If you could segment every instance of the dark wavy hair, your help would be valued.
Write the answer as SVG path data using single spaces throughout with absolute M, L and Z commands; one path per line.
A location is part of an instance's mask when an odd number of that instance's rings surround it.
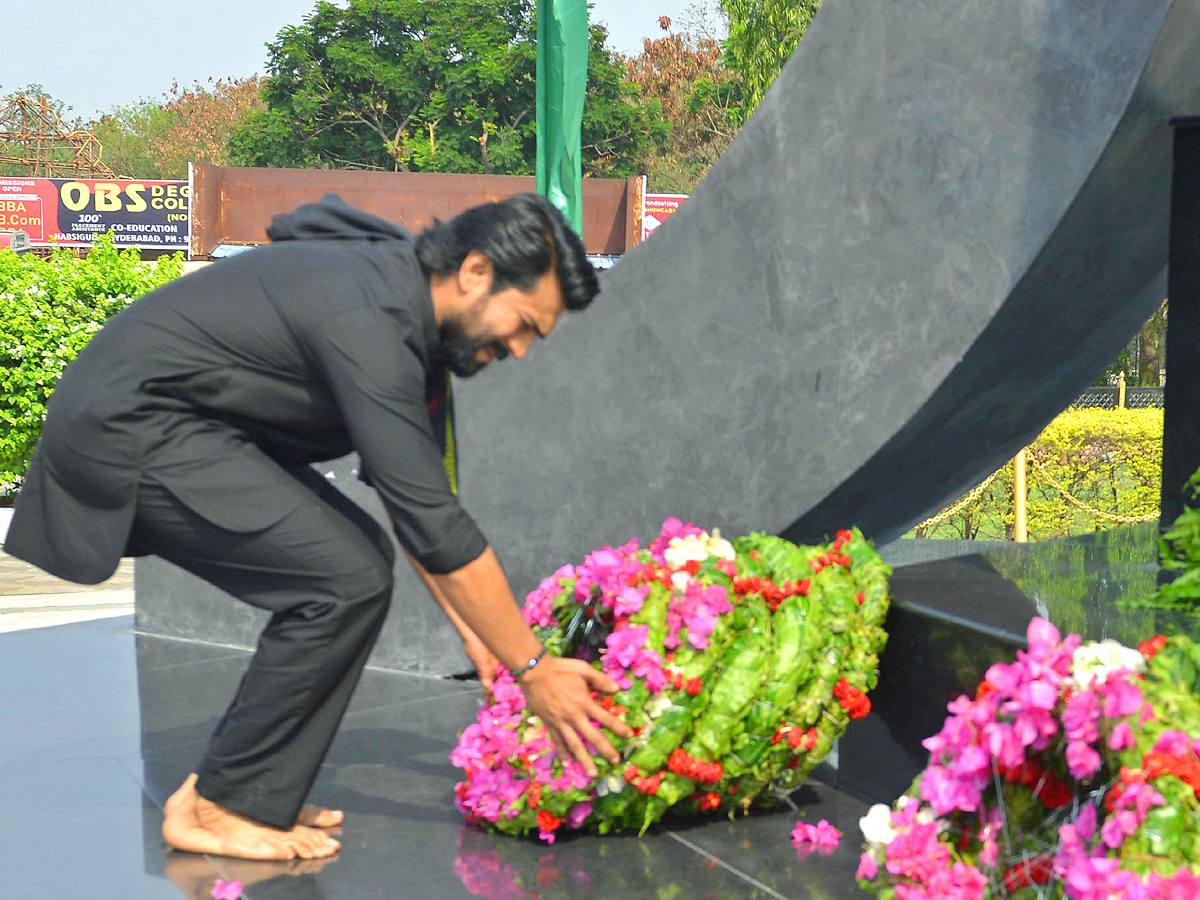
M 426 274 L 448 274 L 457 271 L 470 250 L 479 250 L 493 263 L 494 271 L 493 292 L 512 286 L 522 291 L 532 291 L 539 278 L 553 266 L 556 270 L 566 308 L 570 310 L 585 309 L 599 291 L 598 279 L 580 238 L 570 227 L 560 211 L 547 198 L 534 193 L 521 193 L 500 201 L 473 207 L 445 222 L 436 220 L 416 238 L 417 257 Z

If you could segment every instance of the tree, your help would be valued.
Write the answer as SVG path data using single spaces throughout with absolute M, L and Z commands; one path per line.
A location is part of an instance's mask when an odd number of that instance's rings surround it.
M 742 78 L 724 65 L 719 41 L 707 36 L 696 37 L 689 31 L 671 33 L 671 18 L 664 16 L 659 19 L 659 26 L 668 35 L 655 40 L 645 39 L 642 53 L 626 60 L 627 79 L 639 88 L 643 97 L 657 101 L 670 128 L 668 141 L 644 157 L 643 168 L 655 190 L 688 193 L 699 182 L 733 140 L 744 119 Z
M 530 174 L 535 166 L 536 20 L 534 0 L 461 0 L 453 5 L 422 0 L 350 0 L 345 8 L 323 0 L 301 25 L 285 27 L 268 47 L 268 72 L 264 93 L 267 109 L 251 117 L 237 132 L 231 146 L 236 159 L 250 165 L 353 168 L 404 171 Z M 631 174 L 646 143 L 665 137 L 665 129 L 654 121 L 655 106 L 640 101 L 622 80 L 623 66 L 605 47 L 605 29 L 594 25 L 591 32 L 588 99 L 583 126 L 585 173 Z
M 90 124 L 90 129 L 103 146 L 102 158 L 119 177 L 158 179 L 166 177 L 161 162 L 155 150 L 170 127 L 169 118 L 162 104 L 147 99 L 133 104 L 115 107 Z
M 1139 331 L 1093 384 L 1098 385 L 1111 385 L 1116 383 L 1120 372 L 1125 373 L 1127 385 L 1160 386 L 1166 348 L 1166 334 L 1168 314 L 1168 301 L 1163 301 L 1159 308 L 1152 314 Z
M 729 24 L 729 35 L 725 47 L 727 65 L 743 77 L 746 90 L 746 116 L 754 110 L 795 49 L 821 5 L 821 0 L 720 0 Z
M 227 165 L 232 162 L 226 147 L 234 131 L 252 114 L 266 108 L 261 97 L 264 81 L 259 75 L 247 78 L 209 80 L 207 85 L 196 84 L 182 89 L 176 82 L 160 102 L 144 101 L 125 107 L 118 107 L 92 124 L 92 131 L 105 147 L 104 160 L 119 174 L 133 177 L 177 179 L 186 178 L 188 162 L 202 162 Z

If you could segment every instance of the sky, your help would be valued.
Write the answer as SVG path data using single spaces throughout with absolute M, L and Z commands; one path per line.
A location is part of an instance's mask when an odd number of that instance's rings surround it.
M 245 77 L 262 72 L 266 59 L 265 45 L 285 25 L 298 24 L 315 6 L 315 0 L 127 0 L 92 0 L 82 5 L 54 3 L 38 10 L 29 0 L 0 0 L 0 22 L 4 22 L 5 40 L 0 56 L 0 97 L 34 82 L 70 108 L 66 118 L 93 118 L 115 106 L 131 104 L 141 99 L 161 100 L 176 81 L 182 87 L 212 79 Z M 686 20 L 690 9 L 715 8 L 715 0 L 592 0 L 591 20 L 609 25 L 609 46 L 628 55 L 640 51 L 643 38 L 661 36 L 657 19 L 664 14 L 679 23 Z

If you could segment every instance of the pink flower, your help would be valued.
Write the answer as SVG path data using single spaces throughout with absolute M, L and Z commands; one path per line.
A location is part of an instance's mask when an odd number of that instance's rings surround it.
M 509 673 L 505 672 L 496 679 L 492 685 L 491 692 L 496 704 L 511 713 L 518 712 L 526 708 L 526 699 L 521 688 L 516 683 Z
M 1079 781 L 1084 780 L 1094 774 L 1100 767 L 1102 760 L 1099 753 L 1089 744 L 1079 741 L 1070 741 L 1065 754 L 1069 770 L 1073 778 Z
M 1104 823 L 1101 830 L 1102 843 L 1113 849 L 1119 848 L 1124 841 L 1125 837 L 1136 833 L 1139 823 L 1136 814 L 1129 810 L 1120 810 L 1109 816 Z
M 939 824 L 933 822 L 925 824 L 916 823 L 909 830 L 899 833 L 886 848 L 886 869 L 891 874 L 904 876 L 923 884 L 931 884 L 939 871 L 945 869 L 949 860 L 949 850 L 937 840 Z
M 980 863 L 990 868 L 996 868 L 998 853 L 998 840 L 993 836 L 984 840 L 979 855 L 979 859 Z
M 1188 753 L 1191 748 L 1189 735 L 1177 729 L 1170 729 L 1163 732 L 1155 743 L 1153 751 L 1162 752 L 1172 756 L 1183 756 Z
M 870 852 L 863 852 L 854 878 L 859 879 L 873 880 L 878 875 L 878 866 Z
M 640 610 L 650 589 L 649 585 L 644 585 L 637 587 L 625 587 L 617 594 L 613 609 L 617 616 L 628 616 L 632 615 Z
M 637 658 L 639 652 L 644 648 L 649 632 L 649 625 L 632 625 L 613 631 L 606 639 L 607 653 L 604 659 L 604 666 L 606 670 L 610 669 L 610 663 L 614 663 L 621 668 L 627 669 L 633 665 Z
M 1067 896 L 1075 900 L 1110 900 L 1113 896 L 1120 897 L 1125 890 L 1140 880 L 1134 872 L 1120 869 L 1120 861 L 1116 859 L 1089 857 L 1081 857 L 1073 861 L 1067 870 L 1066 881 Z
M 980 776 L 965 780 L 958 778 L 946 767 L 931 764 L 927 768 L 920 785 L 920 796 L 929 803 L 935 813 L 940 816 L 955 810 L 970 811 L 977 810 L 986 777 Z
M 567 827 L 573 829 L 577 829 L 581 827 L 591 813 L 592 809 L 592 804 L 591 800 L 585 800 L 575 805 L 568 813 L 566 820 Z
M 1121 721 L 1114 729 L 1109 741 L 1109 748 L 1114 751 L 1118 751 L 1135 746 L 1136 741 L 1131 727 L 1127 722 Z
M 1158 900 L 1194 900 L 1200 896 L 1200 876 L 1187 867 L 1181 865 L 1171 877 L 1165 878 L 1156 874 L 1151 875 L 1148 882 L 1149 896 Z
M 237 880 L 226 881 L 218 879 L 213 886 L 211 894 L 213 900 L 240 900 L 243 895 L 244 887 L 242 882 Z
M 941 900 L 980 900 L 987 885 L 987 879 L 978 869 L 963 862 L 955 862 L 948 871 L 940 872 L 931 885 L 931 894 Z
M 815 825 L 802 822 L 797 823 L 791 834 L 793 845 L 798 846 L 803 843 L 812 843 L 820 847 L 828 847 L 832 848 L 838 846 L 842 834 L 826 820 L 822 819 Z
M 1140 711 L 1143 704 L 1142 692 L 1128 680 L 1128 672 L 1121 670 L 1110 674 L 1103 685 L 1098 687 L 1098 692 L 1104 696 L 1104 715 L 1110 718 L 1117 718 L 1132 715 Z

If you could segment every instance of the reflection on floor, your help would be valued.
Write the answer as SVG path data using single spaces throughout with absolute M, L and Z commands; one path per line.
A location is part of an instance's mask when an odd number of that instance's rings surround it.
M 826 784 L 815 783 L 792 795 L 798 809 L 753 815 L 741 820 L 672 821 L 639 838 L 574 836 L 552 845 L 495 836 L 464 825 L 451 800 L 457 772 L 447 761 L 452 742 L 478 709 L 478 685 L 379 671 L 367 672 L 315 788 L 313 801 L 347 810 L 340 857 L 327 863 L 252 863 L 167 852 L 160 835 L 162 802 L 191 769 L 244 669 L 248 654 L 224 647 L 134 634 L 132 616 L 0 634 L 0 723 L 0 894 L 6 900 L 150 900 L 209 897 L 216 878 L 242 880 L 249 900 L 507 898 L 697 898 L 845 898 L 862 896 L 853 879 L 860 839 L 856 823 L 869 803 Z M 829 855 L 799 853 L 788 836 L 798 818 L 814 822 L 824 817 L 845 833 L 841 846 Z

